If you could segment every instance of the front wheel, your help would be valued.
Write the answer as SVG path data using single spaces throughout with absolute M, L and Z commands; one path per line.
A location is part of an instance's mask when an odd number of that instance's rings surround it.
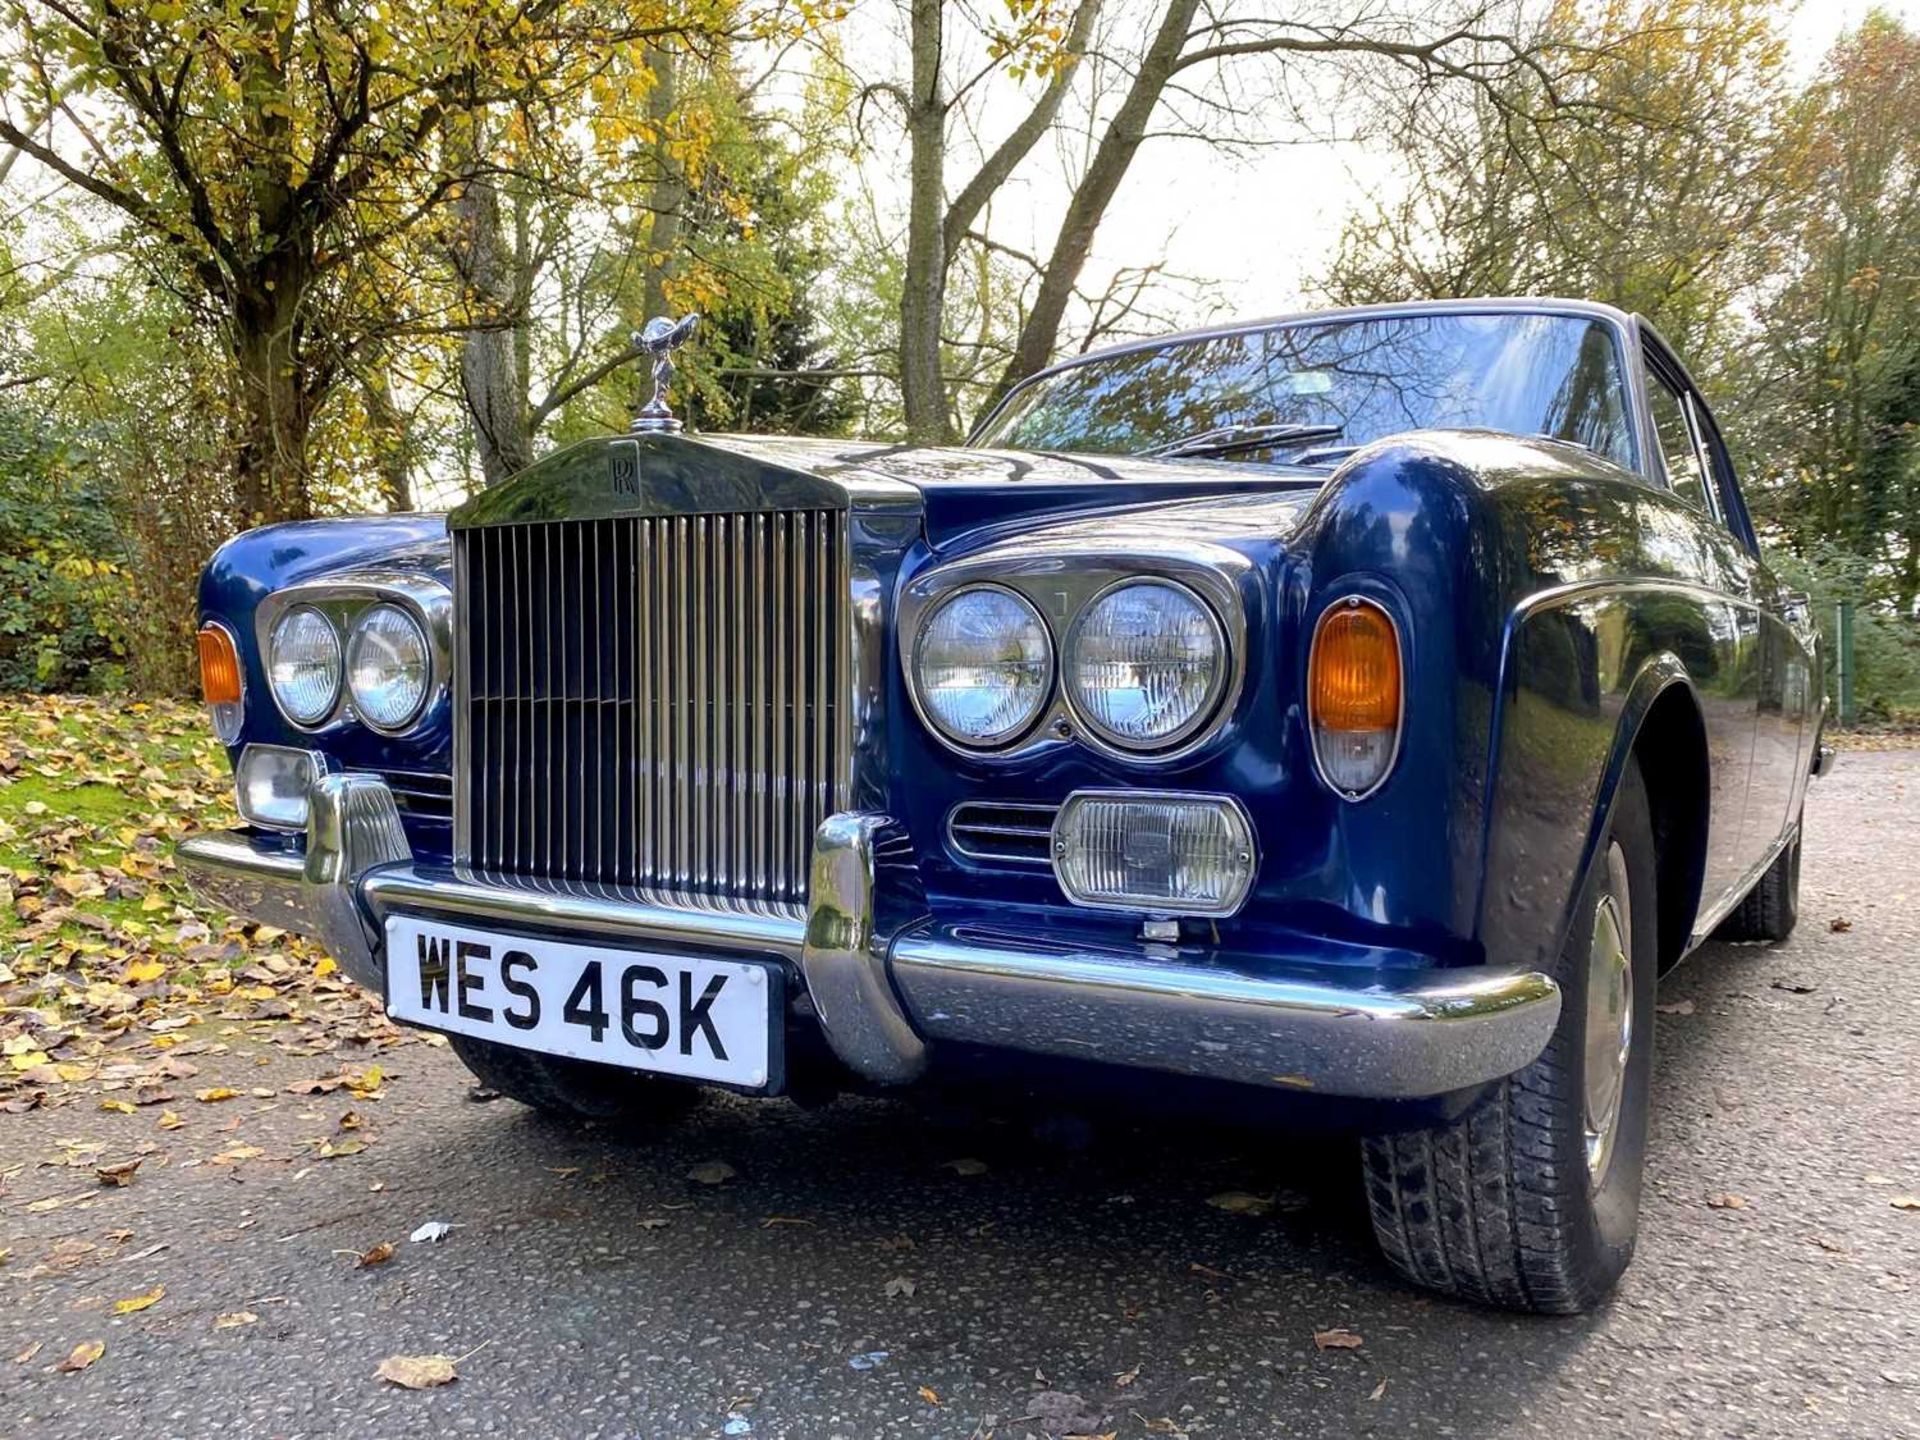
M 630 1124 L 657 1123 L 679 1116 L 696 1104 L 701 1092 L 697 1086 L 600 1064 L 549 1055 L 448 1033 L 449 1045 L 471 1073 L 485 1086 L 533 1108 L 564 1119 L 626 1122 Z
M 1656 867 L 1650 808 L 1637 764 L 1629 761 L 1618 790 L 1607 835 L 1584 886 L 1555 974 L 1562 991 L 1561 1015 L 1550 1044 L 1529 1067 L 1499 1082 L 1454 1122 L 1364 1140 L 1365 1181 L 1374 1232 L 1389 1263 L 1417 1284 L 1465 1299 L 1541 1313 L 1579 1313 L 1599 1303 L 1617 1282 L 1633 1254 L 1648 1122 L 1657 954 Z

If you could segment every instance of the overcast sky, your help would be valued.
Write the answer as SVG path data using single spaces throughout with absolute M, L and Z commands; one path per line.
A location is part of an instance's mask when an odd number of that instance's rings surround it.
M 1353 143 L 1286 145 L 1238 161 L 1196 141 L 1160 140 L 1143 147 L 1101 230 L 1084 288 L 1096 292 L 1116 266 L 1145 264 L 1165 256 L 1170 270 L 1215 281 L 1231 315 L 1248 318 L 1288 311 L 1303 304 L 1303 283 L 1324 264 L 1337 240 L 1343 218 L 1360 188 L 1389 181 L 1384 157 Z M 1042 149 L 994 207 L 995 236 L 1007 242 L 1045 248 L 1058 221 L 1059 182 L 1045 183 L 1051 159 Z M 1790 24 L 1794 64 L 1810 75 L 1840 31 L 1855 25 L 1874 7 L 1870 0 L 1805 0 Z M 1920 0 L 1880 0 L 1879 7 L 1920 24 Z M 966 176 L 950 173 L 949 185 L 957 187 Z

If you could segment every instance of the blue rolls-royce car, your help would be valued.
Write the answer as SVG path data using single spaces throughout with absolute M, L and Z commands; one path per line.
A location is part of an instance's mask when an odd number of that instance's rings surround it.
M 1592 303 L 1487 300 L 1334 311 L 1139 342 L 1078 359 L 1023 382 L 960 449 L 682 433 L 656 402 L 629 433 L 567 447 L 450 513 L 274 525 L 227 543 L 204 573 L 200 646 L 212 722 L 231 752 L 243 829 L 187 840 L 179 858 L 212 901 L 317 939 L 403 1023 L 437 1029 L 485 1085 L 562 1115 L 659 1121 L 701 1086 L 800 1097 L 1001 1068 L 1122 1085 L 1130 1072 L 1218 1111 L 1276 1095 L 1359 1134 L 1367 1202 L 1387 1260 L 1420 1285 L 1520 1310 L 1580 1311 L 1605 1296 L 1632 1253 L 1646 1146 L 1656 978 L 1711 934 L 1779 941 L 1794 927 L 1805 786 L 1825 764 L 1823 681 L 1807 607 L 1768 571 L 1714 418 L 1678 360 L 1643 320 Z

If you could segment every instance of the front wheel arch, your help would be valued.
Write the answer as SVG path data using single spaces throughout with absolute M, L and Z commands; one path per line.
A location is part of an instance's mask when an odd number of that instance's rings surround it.
M 1687 953 L 1698 912 L 1706 865 L 1710 808 L 1709 758 L 1704 721 L 1692 685 L 1680 661 L 1668 653 L 1649 660 L 1630 689 L 1603 777 L 1586 854 L 1590 859 L 1605 832 L 1620 778 L 1630 757 L 1638 763 L 1652 814 L 1657 872 L 1658 963 L 1663 974 Z

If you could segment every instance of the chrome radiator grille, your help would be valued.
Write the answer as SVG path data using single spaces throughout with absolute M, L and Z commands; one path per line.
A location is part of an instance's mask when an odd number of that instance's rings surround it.
M 845 803 L 848 769 L 848 588 L 845 516 L 835 509 L 765 513 L 669 515 L 489 526 L 455 531 L 459 731 L 456 738 L 456 847 L 462 860 L 483 871 L 631 888 L 653 897 L 793 909 L 805 905 L 812 836 L 820 821 Z

